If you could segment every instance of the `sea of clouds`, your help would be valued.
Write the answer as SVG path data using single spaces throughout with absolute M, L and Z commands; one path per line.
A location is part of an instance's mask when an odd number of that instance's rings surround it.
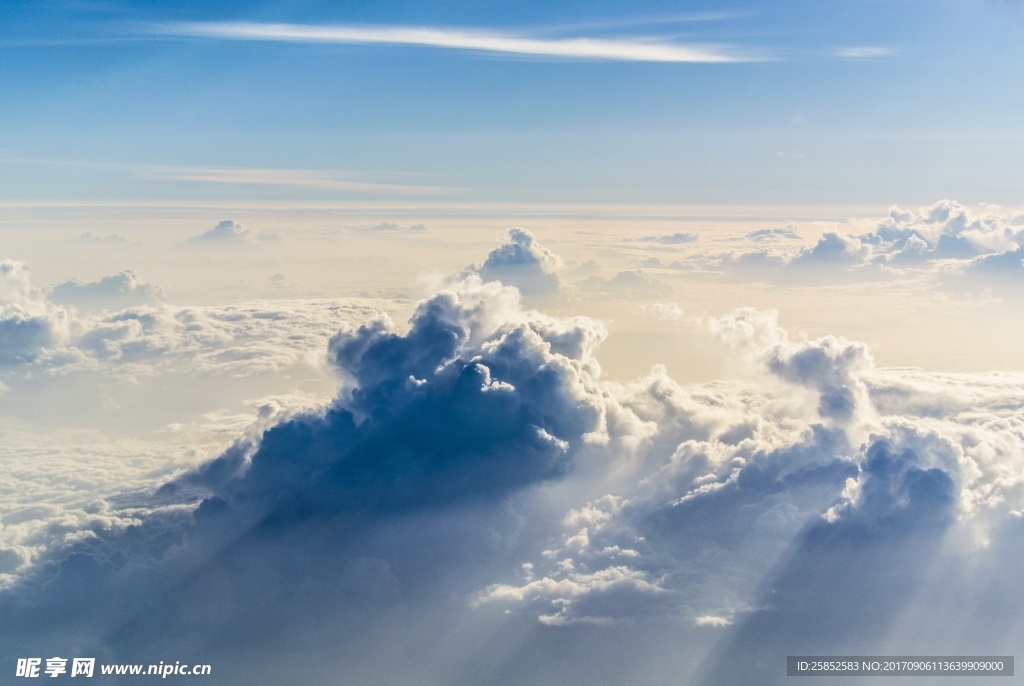
M 591 317 L 550 316 L 534 306 L 600 285 L 593 280 L 567 283 L 570 268 L 526 230 L 515 229 L 485 260 L 450 277 L 399 323 L 366 302 L 271 302 L 216 308 L 177 308 L 134 272 L 37 289 L 21 262 L 0 263 L 0 396 L 25 394 L 39 378 L 95 372 L 143 385 L 179 364 L 206 375 L 250 374 L 308 363 L 314 346 L 321 352 L 310 369 L 335 376 L 339 390 L 328 402 L 263 404 L 219 455 L 140 476 L 116 493 L 117 462 L 130 460 L 130 451 L 76 453 L 86 474 L 103 460 L 114 463 L 86 502 L 57 487 L 46 503 L 15 496 L 32 455 L 5 458 L 15 468 L 0 483 L 0 665 L 13 670 L 15 657 L 94 656 L 108 662 L 210 662 L 218 684 L 749 684 L 783 683 L 787 655 L 1013 655 L 1024 639 L 1024 371 L 958 374 L 878 367 L 867 345 L 836 336 L 808 337 L 785 331 L 775 312 L 750 309 L 692 317 L 747 373 L 746 379 L 680 384 L 660 364 L 631 382 L 606 379 L 599 360 L 607 326 Z M 743 251 L 704 258 L 708 270 L 758 263 L 778 271 L 827 262 L 848 269 L 916 269 L 929 262 L 965 275 L 993 270 L 1020 276 L 1023 217 L 973 214 L 945 201 L 916 213 L 896 210 L 861 236 L 827 233 L 813 246 L 789 248 L 791 229 L 754 232 Z M 641 243 L 700 245 L 691 235 Z M 64 461 L 54 467 L 54 481 L 71 478 Z

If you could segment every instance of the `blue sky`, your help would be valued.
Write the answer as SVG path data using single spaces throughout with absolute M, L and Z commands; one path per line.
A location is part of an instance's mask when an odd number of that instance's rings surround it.
M 1020 126 L 1023 9 L 1014 2 L 858 1 L 845 3 L 783 2 L 764 7 L 698 3 L 497 4 L 349 3 L 5 3 L 0 39 L 4 68 L 0 73 L 2 177 L 8 198 L 23 200 L 150 200 L 244 193 L 251 185 L 168 182 L 165 167 L 317 170 L 364 181 L 443 187 L 448 201 L 643 202 L 745 205 L 928 203 L 943 197 L 1011 204 L 1021 202 L 1014 176 L 1024 141 Z M 281 38 L 277 23 L 366 33 L 413 28 L 530 40 L 540 55 L 395 43 L 305 42 Z M 579 38 L 695 50 L 698 62 L 623 61 L 600 53 L 577 58 L 546 54 L 544 46 Z M 308 188 L 294 182 L 262 189 L 288 198 L 348 199 L 359 192 Z M 231 40 L 222 29 L 225 22 L 245 22 L 260 39 Z

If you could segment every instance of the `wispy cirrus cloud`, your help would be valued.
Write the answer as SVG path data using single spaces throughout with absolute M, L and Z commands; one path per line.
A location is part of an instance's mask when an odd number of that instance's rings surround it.
M 394 26 L 319 25 L 237 22 L 181 22 L 153 24 L 149 29 L 157 35 L 234 40 L 351 44 L 377 44 L 404 45 L 561 59 L 646 62 L 721 63 L 759 61 L 765 57 L 746 53 L 732 46 L 670 43 L 658 40 L 629 38 L 613 39 L 579 37 L 548 39 L 485 30 Z
M 839 57 L 850 59 L 872 59 L 892 56 L 897 53 L 894 49 L 882 46 L 852 46 L 837 49 L 834 54 Z
M 234 185 L 285 186 L 327 190 L 378 193 L 395 193 L 421 195 L 431 195 L 451 192 L 459 189 L 448 187 L 363 180 L 329 170 L 269 168 L 229 167 L 158 167 L 147 169 L 143 174 L 148 177 L 169 180 Z

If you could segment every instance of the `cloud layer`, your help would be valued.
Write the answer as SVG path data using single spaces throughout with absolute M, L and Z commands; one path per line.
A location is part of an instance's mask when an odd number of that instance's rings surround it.
M 1021 247 L 1024 242 L 1024 216 L 1016 213 L 1001 213 L 997 211 L 973 212 L 960 203 L 944 200 L 915 212 L 892 207 L 889 216 L 879 221 L 866 233 L 827 231 L 810 247 L 785 248 L 778 243 L 778 238 L 799 238 L 792 229 L 765 229 L 749 233 L 746 238 L 759 242 L 771 241 L 772 245 L 751 250 L 737 250 L 696 262 L 697 266 L 726 267 L 741 269 L 779 270 L 786 267 L 808 271 L 884 274 L 912 270 L 924 270 L 942 266 L 945 274 L 992 275 L 1009 275 L 1021 272 Z
M 560 260 L 525 230 L 513 229 L 482 265 L 466 271 L 417 304 L 405 326 L 358 309 L 333 311 L 356 321 L 339 326 L 295 305 L 195 309 L 153 304 L 86 316 L 61 307 L 33 286 L 23 264 L 3 262 L 3 324 L 16 334 L 3 339 L 6 369 L 57 369 L 84 359 L 107 370 L 136 361 L 209 356 L 245 375 L 255 363 L 229 342 L 246 330 L 254 342 L 275 331 L 274 354 L 305 355 L 318 340 L 341 389 L 330 402 L 312 407 L 269 405 L 216 457 L 163 480 L 159 488 L 112 495 L 88 504 L 9 507 L 2 515 L 0 645 L 8 656 L 80 652 L 142 663 L 163 657 L 215 664 L 220 683 L 320 683 L 331 673 L 356 682 L 466 684 L 576 683 L 606 679 L 644 683 L 783 683 L 787 654 L 1013 654 L 1021 642 L 1022 522 L 1024 483 L 1024 380 L 1019 373 L 951 374 L 878 367 L 868 345 L 841 337 L 795 335 L 780 326 L 777 313 L 749 308 L 692 318 L 742 371 L 734 380 L 682 385 L 661 365 L 628 382 L 605 379 L 598 360 L 606 326 L 588 317 L 554 317 L 524 307 L 520 291 L 561 295 Z M 952 206 L 935 206 L 922 215 L 898 213 L 858 239 L 834 233 L 789 258 L 857 268 L 920 241 L 931 255 L 947 235 L 972 246 L 1007 252 L 1016 236 L 1013 220 L 974 219 Z M 787 229 L 756 234 L 773 245 L 790 240 Z

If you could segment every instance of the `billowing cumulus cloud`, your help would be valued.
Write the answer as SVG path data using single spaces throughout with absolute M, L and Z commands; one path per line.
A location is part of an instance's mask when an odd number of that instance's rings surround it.
M 34 361 L 48 349 L 61 343 L 68 336 L 68 318 L 66 312 L 46 302 L 41 292 L 32 287 L 28 270 L 23 263 L 12 260 L 3 260 L 0 264 L 0 364 L 14 364 Z
M 558 294 L 561 288 L 561 283 L 558 272 L 561 267 L 561 259 L 538 242 L 530 231 L 519 228 L 510 228 L 508 232 L 509 241 L 490 252 L 482 266 L 470 269 L 477 272 L 486 281 L 496 280 L 519 289 L 526 297 L 548 297 Z
M 862 263 L 867 257 L 870 251 L 858 238 L 833 232 L 828 232 L 811 248 L 801 251 L 789 264 L 804 266 L 812 266 L 853 265 Z
M 298 414 L 269 428 L 259 438 L 242 439 L 221 457 L 165 486 L 139 512 L 142 519 L 127 531 L 120 525 L 101 526 L 45 561 L 5 598 L 5 610 L 18 614 L 19 638 L 53 636 L 32 620 L 64 606 L 69 626 L 87 625 L 89 632 L 128 631 L 142 643 L 171 629 L 184 632 L 194 618 L 217 609 L 222 622 L 244 623 L 251 611 L 247 597 L 268 582 L 280 598 L 258 612 L 265 619 L 306 611 L 316 604 L 388 603 L 407 594 L 418 595 L 479 557 L 485 562 L 513 542 L 522 525 L 509 500 L 525 488 L 571 474 L 585 447 L 609 442 L 606 399 L 594 381 L 599 371 L 591 355 L 604 334 L 599 324 L 583 319 L 560 321 L 520 311 L 515 290 L 470 279 L 457 290 L 442 292 L 419 306 L 406 333 L 398 333 L 384 317 L 356 328 L 345 327 L 331 340 L 329 357 L 347 383 L 341 396 L 329 408 Z M 38 582 L 61 592 L 19 610 L 9 603 Z M 117 597 L 127 593 L 143 604 L 156 603 L 172 614 L 139 616 Z M 239 601 L 215 600 L 207 584 L 229 580 Z M 182 606 L 167 607 L 166 593 L 195 594 L 185 618 Z M 331 602 L 321 597 L 311 574 L 338 593 Z M 122 648 L 137 641 L 119 633 Z M 79 603 L 67 606 L 67 598 L 79 594 Z
M 844 421 L 854 419 L 854 415 L 868 407 L 867 388 L 863 380 L 864 372 L 873 368 L 873 360 L 865 345 L 832 336 L 828 336 L 812 341 L 791 342 L 786 331 L 777 325 L 777 313 L 759 311 L 747 308 L 733 315 L 710 319 L 707 326 L 717 338 L 740 355 L 756 360 L 775 376 L 793 383 L 812 388 L 819 394 L 818 412 L 821 417 Z
M 743 240 L 770 245 L 699 257 L 696 265 L 710 268 L 759 272 L 763 276 L 786 274 L 786 268 L 803 269 L 804 276 L 815 270 L 819 275 L 855 274 L 881 276 L 880 268 L 893 275 L 905 270 L 928 270 L 937 277 L 943 278 L 962 273 L 973 276 L 1012 276 L 1020 271 L 1021 246 L 1024 242 L 1024 215 L 992 211 L 974 212 L 956 201 L 944 200 L 931 206 L 914 211 L 892 207 L 887 217 L 875 222 L 870 231 L 861 233 L 828 229 L 812 246 L 794 247 L 786 239 L 800 239 L 799 234 L 792 228 L 761 229 L 744 235 Z
M 1005 451 L 1008 445 L 1022 446 L 1022 418 L 1010 380 L 903 379 L 900 373 L 877 370 L 864 346 L 832 337 L 794 342 L 770 315 L 749 311 L 707 321 L 713 332 L 752 366 L 781 384 L 774 387 L 762 380 L 758 391 L 738 387 L 703 396 L 663 377 L 618 396 L 642 420 L 659 426 L 640 453 L 649 455 L 644 477 L 619 483 L 622 488 L 566 515 L 562 539 L 508 581 L 485 588 L 476 602 L 529 609 L 543 625 L 590 624 L 671 615 L 695 627 L 727 629 L 721 647 L 708 653 L 701 683 L 782 683 L 785 674 L 776 663 L 779 655 L 885 652 L 887 632 L 900 630 L 900 615 L 929 583 L 951 584 L 974 597 L 973 583 L 993 584 L 998 561 L 1018 560 L 973 539 L 980 531 L 1003 542 L 1003 527 L 1013 527 L 1021 498 L 1019 478 L 1004 479 L 1019 460 Z M 929 576 L 944 565 L 962 566 L 967 559 L 989 560 L 990 572 L 939 581 Z M 933 620 L 955 625 L 957 613 L 914 606 Z M 1014 642 L 998 632 L 981 631 L 1004 651 Z M 945 650 L 956 651 L 958 631 L 941 636 Z

